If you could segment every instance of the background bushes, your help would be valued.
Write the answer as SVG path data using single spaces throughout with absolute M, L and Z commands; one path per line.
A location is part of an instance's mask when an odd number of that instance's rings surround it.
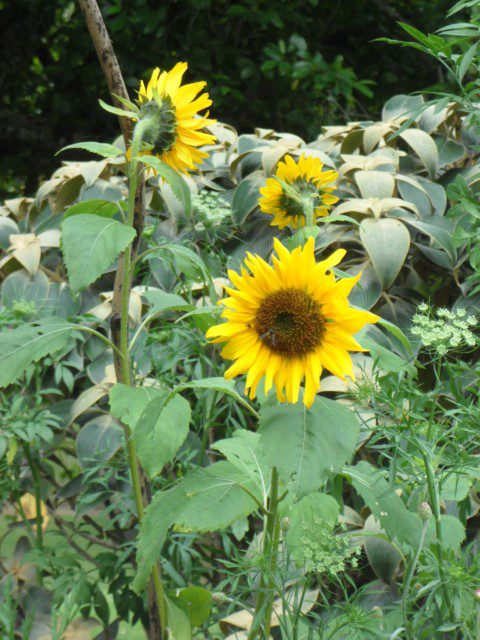
M 100 3 L 131 93 L 135 92 L 139 77 L 147 75 L 154 65 L 168 66 L 178 59 L 189 60 L 191 77 L 207 79 L 214 100 L 216 117 L 245 133 L 258 126 L 293 132 L 309 140 L 317 135 L 321 125 L 350 119 L 365 119 L 378 111 L 388 97 L 445 82 L 438 64 L 425 58 L 419 66 L 415 51 L 404 50 L 400 57 L 397 50 L 380 43 L 369 44 L 374 38 L 399 35 L 395 20 L 410 23 L 427 32 L 439 26 L 448 3 L 444 0 L 360 0 L 354 3 L 337 0 L 242 0 L 236 3 L 223 0 L 104 0 Z M 0 196 L 20 190 L 34 192 L 39 178 L 48 176 L 56 165 L 53 155 L 67 140 L 114 137 L 116 122 L 105 117 L 97 104 L 98 96 L 106 97 L 106 87 L 79 10 L 74 0 L 3 0 L 0 4 L 1 39 L 0 44 L 0 117 L 2 121 L 0 136 L 4 159 L 0 172 Z

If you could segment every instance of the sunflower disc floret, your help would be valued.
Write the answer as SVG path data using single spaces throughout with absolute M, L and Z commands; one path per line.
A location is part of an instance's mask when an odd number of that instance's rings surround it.
M 292 157 L 287 155 L 284 161 L 279 163 L 274 177 L 267 179 L 265 187 L 260 189 L 261 197 L 259 204 L 262 211 L 273 216 L 272 225 L 281 229 L 285 227 L 299 228 L 306 224 L 305 203 L 309 202 L 313 212 L 313 221 L 328 214 L 329 207 L 338 201 L 338 197 L 332 194 L 336 186 L 335 182 L 338 178 L 338 173 L 333 170 L 324 171 L 322 162 L 318 158 L 302 155 L 296 163 Z
M 235 288 L 226 286 L 228 297 L 220 302 L 226 307 L 222 315 L 227 321 L 209 329 L 206 336 L 214 342 L 225 343 L 221 353 L 225 359 L 235 361 L 225 373 L 227 379 L 247 373 L 246 391 L 253 400 L 260 380 L 265 379 L 264 387 L 266 394 L 274 385 L 279 402 L 298 402 L 300 388 L 304 382 L 304 403 L 310 407 L 320 386 L 320 377 L 324 368 L 342 379 L 354 376 L 350 351 L 365 351 L 353 336 L 366 324 L 376 322 L 379 317 L 369 312 L 355 309 L 348 304 L 348 295 L 361 275 L 336 281 L 331 268 L 339 263 L 345 254 L 345 250 L 338 250 L 325 260 L 316 263 L 314 252 L 314 241 L 311 237 L 305 245 L 290 252 L 276 239 L 272 266 L 256 255 L 248 254 L 241 272 L 229 271 L 228 275 Z

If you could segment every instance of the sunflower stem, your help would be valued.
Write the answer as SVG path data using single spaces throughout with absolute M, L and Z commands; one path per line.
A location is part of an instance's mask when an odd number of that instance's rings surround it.
M 131 259 L 131 252 L 127 250 L 124 256 L 124 262 L 121 313 L 120 324 L 120 344 L 122 379 L 125 385 L 132 386 L 131 365 L 128 337 L 129 307 L 132 280 L 130 271 Z M 146 119 L 138 122 L 134 130 L 131 148 L 131 158 L 128 169 L 129 192 L 127 206 L 127 223 L 133 227 L 136 194 L 139 175 L 138 166 L 138 155 L 143 137 L 151 124 L 150 119 Z M 127 459 L 130 471 L 135 502 L 139 524 L 141 524 L 144 516 L 144 502 L 142 494 L 141 471 L 131 430 L 128 425 L 124 425 L 126 443 Z M 164 590 L 159 565 L 155 564 L 152 574 L 156 600 L 159 615 L 161 638 L 165 638 L 167 626 L 167 609 Z
M 248 636 L 248 640 L 254 640 L 257 636 L 261 637 L 262 619 L 263 621 L 264 636 L 268 640 L 270 633 L 271 625 L 271 621 L 275 591 L 275 574 L 277 566 L 278 547 L 280 536 L 280 523 L 278 515 L 279 493 L 279 481 L 277 467 L 272 467 L 268 514 L 266 517 L 263 535 L 263 553 L 268 562 L 268 570 L 262 580 L 257 598 L 253 620 Z
M 313 200 L 311 196 L 306 196 L 302 198 L 302 206 L 305 218 L 305 226 L 310 227 L 315 226 L 314 205 Z

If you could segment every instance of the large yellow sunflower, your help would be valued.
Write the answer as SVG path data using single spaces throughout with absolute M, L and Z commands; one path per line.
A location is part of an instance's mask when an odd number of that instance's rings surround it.
M 253 400 L 260 380 L 265 377 L 265 393 L 274 385 L 279 401 L 297 402 L 302 381 L 305 377 L 304 404 L 310 407 L 320 386 L 320 378 L 323 367 L 343 380 L 347 376 L 354 378 L 350 351 L 366 351 L 352 336 L 368 323 L 375 323 L 379 317 L 369 312 L 355 309 L 349 305 L 348 296 L 361 275 L 336 281 L 331 268 L 339 263 L 345 254 L 345 250 L 337 250 L 325 260 L 316 263 L 314 252 L 314 242 L 311 237 L 303 248 L 299 247 L 290 252 L 275 238 L 275 248 L 278 257 L 273 256 L 273 267 L 258 256 L 248 254 L 240 274 L 230 270 L 228 275 L 235 288 L 225 287 L 229 296 L 220 302 L 226 307 L 222 315 L 227 321 L 209 329 L 206 336 L 216 342 L 226 343 L 221 353 L 224 358 L 235 361 L 225 373 L 227 380 L 247 372 L 246 389 Z
M 317 218 L 327 215 L 329 207 L 338 201 L 338 197 L 332 195 L 338 175 L 337 171 L 331 170 L 323 171 L 323 165 L 319 158 L 302 155 L 296 163 L 291 156 L 287 155 L 284 161 L 279 163 L 274 177 L 267 179 L 266 186 L 260 189 L 262 196 L 259 201 L 260 210 L 273 216 L 272 226 L 277 226 L 281 229 L 289 225 L 295 229 L 304 226 L 306 222 L 304 208 L 300 202 L 287 193 L 278 178 L 294 188 L 299 196 L 312 199 L 314 222 Z
M 153 148 L 149 153 L 155 155 L 181 173 L 197 167 L 208 154 L 198 148 L 215 142 L 217 137 L 202 130 L 217 121 L 208 118 L 208 112 L 201 116 L 197 113 L 207 108 L 212 104 L 208 93 L 199 94 L 205 86 L 206 82 L 197 82 L 181 86 L 182 78 L 188 67 L 187 63 L 182 62 L 177 64 L 169 71 L 161 71 L 156 67 L 147 85 L 141 82 L 139 93 L 140 116 L 155 116 L 158 120 L 157 131 L 146 137 L 145 142 L 152 144 Z

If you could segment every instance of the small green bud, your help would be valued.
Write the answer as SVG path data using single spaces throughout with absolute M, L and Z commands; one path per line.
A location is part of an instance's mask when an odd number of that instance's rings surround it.
M 418 512 L 422 520 L 422 521 L 426 522 L 427 521 L 431 518 L 432 514 L 432 510 L 430 506 L 427 502 L 422 502 L 418 508 Z

